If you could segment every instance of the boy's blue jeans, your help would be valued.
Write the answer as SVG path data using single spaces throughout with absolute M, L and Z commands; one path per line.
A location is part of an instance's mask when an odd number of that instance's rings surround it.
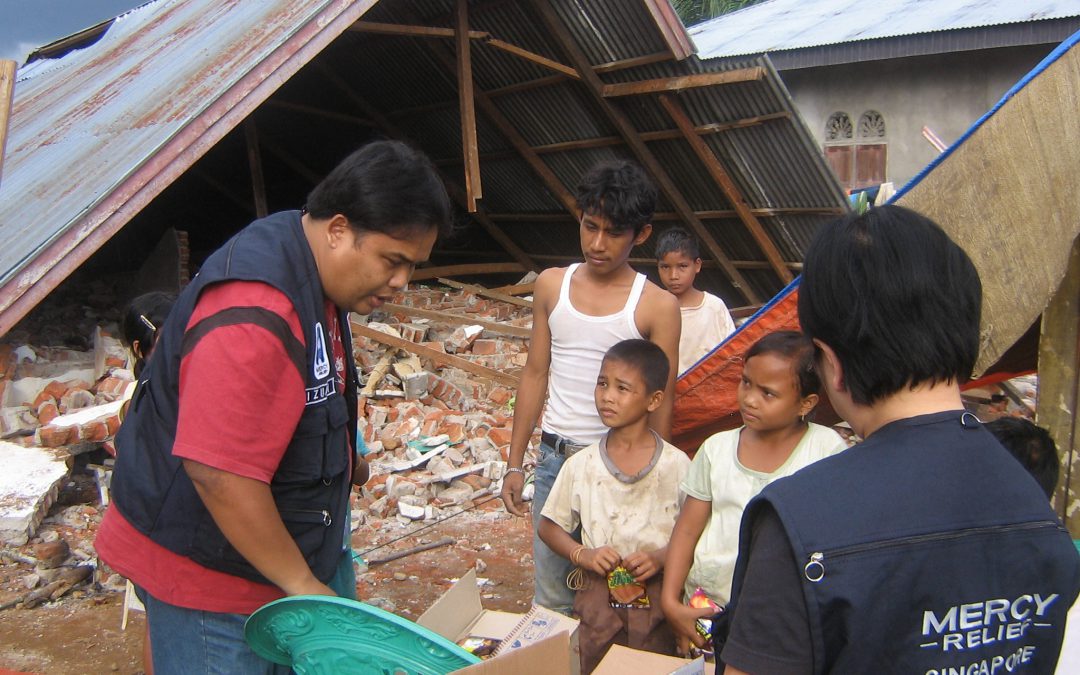
M 182 608 L 162 602 L 142 591 L 139 596 L 145 604 L 149 626 L 154 670 L 157 675 L 185 675 L 194 673 L 212 675 L 246 675 L 250 674 L 287 675 L 292 672 L 290 667 L 272 663 L 256 655 L 245 642 L 243 630 L 248 615 L 212 612 Z M 345 550 L 335 576 L 328 585 L 342 597 L 355 599 L 355 577 L 351 548 Z
M 534 591 L 533 603 L 568 615 L 573 611 L 574 592 L 567 587 L 566 578 L 573 567 L 569 561 L 553 551 L 539 539 L 538 530 L 542 511 L 558 474 L 565 461 L 565 457 L 546 444 L 541 442 L 538 461 L 535 471 L 533 500 L 531 509 L 534 530 L 533 535 L 533 555 L 535 568 Z M 579 538 L 580 534 L 575 534 L 575 538 Z

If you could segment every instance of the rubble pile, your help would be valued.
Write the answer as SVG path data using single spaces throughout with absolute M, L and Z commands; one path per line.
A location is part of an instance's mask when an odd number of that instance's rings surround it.
M 365 318 L 353 317 L 354 351 L 362 381 L 360 433 L 366 446 L 373 475 L 354 506 L 354 521 L 366 521 L 377 529 L 384 518 L 405 522 L 440 518 L 449 511 L 471 506 L 497 493 L 508 456 L 517 379 L 527 357 L 527 336 L 532 314 L 525 300 L 517 304 L 484 298 L 469 290 L 449 291 L 418 286 L 398 296 L 391 305 Z

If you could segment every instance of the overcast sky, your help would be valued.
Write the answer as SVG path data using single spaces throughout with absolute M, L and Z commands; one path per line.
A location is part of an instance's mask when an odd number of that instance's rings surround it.
M 145 4 L 146 0 L 0 0 L 0 59 L 13 59 L 21 65 L 29 53 L 36 48 L 111 18 L 141 4 Z

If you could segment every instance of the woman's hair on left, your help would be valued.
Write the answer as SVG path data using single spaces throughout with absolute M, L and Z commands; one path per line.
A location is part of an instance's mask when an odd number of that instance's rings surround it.
M 745 354 L 744 363 L 756 355 L 775 353 L 793 360 L 793 369 L 796 375 L 800 396 L 805 398 L 820 391 L 821 382 L 815 367 L 815 352 L 813 342 L 802 333 L 797 331 L 777 331 L 766 335 L 755 342 Z
M 137 377 L 143 365 L 146 357 L 155 345 L 158 332 L 164 323 L 175 300 L 175 295 L 163 292 L 151 292 L 136 297 L 128 305 L 125 311 L 121 326 L 123 340 L 130 348 L 135 341 L 139 342 L 141 354 L 136 363 L 134 369 Z
M 604 360 L 615 360 L 633 367 L 639 371 L 645 383 L 649 393 L 665 390 L 670 370 L 670 365 L 667 357 L 663 350 L 653 342 L 641 339 L 631 339 L 618 342 L 605 353 Z

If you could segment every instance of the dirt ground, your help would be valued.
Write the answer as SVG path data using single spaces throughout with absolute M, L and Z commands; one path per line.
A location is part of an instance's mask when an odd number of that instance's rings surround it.
M 532 596 L 531 534 L 526 520 L 509 517 L 497 499 L 418 532 L 428 523 L 400 524 L 396 519 L 362 524 L 353 537 L 354 550 L 368 560 L 450 536 L 456 544 L 418 553 L 373 567 L 358 576 L 358 597 L 413 620 L 471 567 L 477 567 L 478 577 L 487 580 L 480 590 L 485 607 L 513 612 L 525 611 Z M 102 568 L 93 583 L 80 585 L 59 600 L 30 609 L 14 608 L 0 610 L 0 675 L 7 671 L 56 675 L 99 673 L 142 673 L 141 652 L 145 625 L 143 613 L 133 612 L 125 632 L 120 629 L 123 594 L 102 585 L 112 573 Z M 97 490 L 90 476 L 76 471 L 49 516 L 79 504 L 87 522 L 83 527 L 49 522 L 43 527 L 57 531 L 70 544 L 72 551 L 94 552 L 91 545 L 100 517 Z M 34 571 L 30 566 L 4 559 L 0 563 L 0 606 L 27 593 L 25 579 Z M 30 556 L 30 545 L 7 550 Z M 402 539 L 387 546 L 371 550 L 404 535 Z

